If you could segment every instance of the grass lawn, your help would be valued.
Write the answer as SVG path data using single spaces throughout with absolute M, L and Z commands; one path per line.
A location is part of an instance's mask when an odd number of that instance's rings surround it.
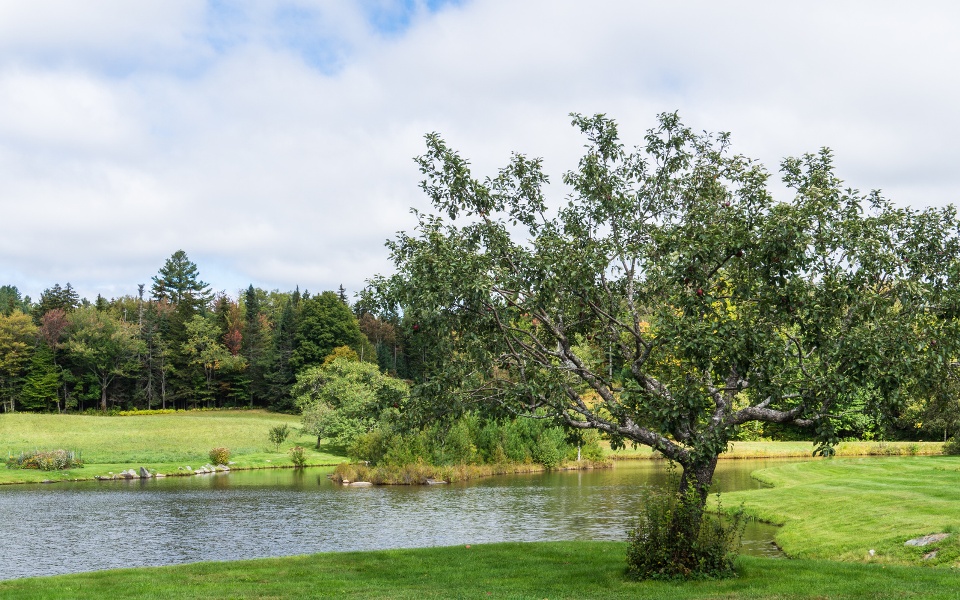
M 803 462 L 756 471 L 753 476 L 776 487 L 772 488 L 724 494 L 723 502 L 727 508 L 743 504 L 749 514 L 783 526 L 776 537 L 778 544 L 792 557 L 833 559 L 888 564 L 892 563 L 960 566 L 960 457 L 932 457 L 848 458 Z M 924 547 L 905 547 L 905 541 L 932 533 L 952 533 L 946 540 Z M 933 550 L 938 550 L 936 558 L 924 560 L 923 556 Z
M 179 468 L 189 465 L 195 469 L 209 462 L 208 452 L 214 447 L 223 446 L 230 449 L 234 468 L 260 468 L 280 465 L 292 466 L 288 452 L 295 445 L 303 446 L 310 465 L 334 465 L 346 458 L 328 448 L 317 452 L 314 437 L 302 434 L 299 427 L 299 417 L 257 410 L 232 411 L 194 411 L 170 414 L 126 416 L 59 415 L 27 413 L 0 414 L 0 450 L 5 456 L 33 449 L 48 450 L 61 448 L 81 452 L 85 468 L 60 471 L 15 470 L 0 468 L 0 484 L 52 480 L 86 478 L 143 466 L 161 473 L 177 473 Z M 278 451 L 268 438 L 268 429 L 281 424 L 289 424 L 291 435 Z
M 729 443 L 727 451 L 720 455 L 720 459 L 811 457 L 814 447 L 814 443 L 801 441 L 781 442 L 759 441 L 738 441 Z M 942 453 L 943 442 L 842 442 L 835 447 L 836 456 L 890 456 L 913 455 L 937 455 Z M 609 457 L 618 460 L 641 459 L 649 459 L 654 457 L 651 449 L 647 447 L 629 447 L 617 450 L 610 450 L 608 443 L 605 447 Z
M 282 599 L 291 598 L 471 598 L 684 599 L 895 599 L 899 598 L 952 599 L 960 597 L 960 572 L 955 570 L 844 563 L 826 561 L 741 558 L 738 564 L 739 577 L 731 580 L 678 583 L 634 582 L 624 579 L 624 542 L 556 542 L 527 544 L 517 543 L 352 553 L 330 553 L 288 558 L 111 571 L 0 582 L 0 597 L 20 599 L 101 598 Z
M 753 515 L 784 526 L 776 540 L 794 560 L 740 557 L 736 580 L 677 583 L 632 582 L 624 579 L 624 542 L 515 543 L 353 553 L 329 553 L 296 557 L 99 572 L 0 582 L 0 598 L 405 598 L 656 598 L 661 599 L 960 598 L 960 466 L 960 457 L 898 456 L 882 458 L 839 458 L 790 464 L 759 471 L 755 476 L 776 487 L 724 494 L 725 507 L 742 505 Z M 312 450 L 314 439 L 300 435 L 296 417 L 255 411 L 239 411 L 120 417 L 0 414 L 0 441 L 11 450 L 63 448 L 81 450 L 88 465 L 71 475 L 85 477 L 142 464 L 160 470 L 205 463 L 210 448 L 223 445 L 232 449 L 238 467 L 290 465 L 286 451 L 296 443 L 308 449 L 311 464 L 338 463 L 344 457 Z M 810 445 L 736 442 L 732 455 L 739 457 L 809 455 Z M 58 477 L 72 474 L 0 469 L 0 482 Z M 291 424 L 291 437 L 277 453 L 266 436 L 270 426 Z M 946 540 L 925 548 L 903 547 L 905 540 L 938 532 L 952 533 Z M 887 446 L 886 453 L 924 453 L 940 446 Z M 841 453 L 871 452 L 876 444 L 841 447 Z M 938 557 L 924 561 L 924 553 L 936 548 Z

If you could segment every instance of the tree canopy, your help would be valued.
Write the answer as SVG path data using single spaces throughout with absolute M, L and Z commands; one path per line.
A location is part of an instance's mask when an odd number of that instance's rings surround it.
M 570 195 L 562 206 L 547 203 L 548 181 L 540 161 L 517 153 L 497 175 L 477 180 L 468 163 L 436 134 L 426 136 L 427 153 L 417 159 L 434 213 L 418 213 L 418 229 L 388 243 L 397 274 L 372 279 L 365 302 L 377 301 L 383 314 L 400 314 L 420 339 L 427 376 L 415 394 L 442 403 L 456 397 L 497 403 L 521 414 L 546 414 L 572 429 L 596 429 L 609 435 L 614 443 L 639 443 L 655 449 L 682 466 L 681 489 L 693 489 L 704 500 L 718 457 L 741 426 L 752 421 L 808 426 L 825 454 L 836 440 L 836 423 L 856 402 L 890 410 L 912 393 L 928 394 L 943 382 L 957 355 L 960 278 L 960 229 L 954 207 L 917 210 L 895 206 L 876 192 L 865 194 L 847 188 L 835 173 L 830 150 L 784 160 L 780 169 L 790 197 L 776 199 L 769 186 L 770 173 L 754 160 L 732 153 L 729 134 L 694 133 L 674 114 L 662 114 L 641 148 L 630 151 L 620 140 L 615 122 L 604 116 L 573 116 L 573 123 L 587 138 L 586 150 L 577 167 L 563 176 Z

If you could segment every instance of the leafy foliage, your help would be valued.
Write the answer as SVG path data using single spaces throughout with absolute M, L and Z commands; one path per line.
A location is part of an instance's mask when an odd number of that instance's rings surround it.
M 930 397 L 942 388 L 960 352 L 960 226 L 955 208 L 901 209 L 874 192 L 865 195 L 849 188 L 835 175 L 832 154 L 828 149 L 783 161 L 780 170 L 791 197 L 776 200 L 768 187 L 769 173 L 755 161 L 732 153 L 729 134 L 695 133 L 674 114 L 662 114 L 640 148 L 630 152 L 620 140 L 615 122 L 604 116 L 573 115 L 573 124 L 588 140 L 583 158 L 563 179 L 570 191 L 566 205 L 548 205 L 542 161 L 517 154 L 495 176 L 476 180 L 468 163 L 436 134 L 426 135 L 426 153 L 417 159 L 434 213 L 419 213 L 417 229 L 388 243 L 397 273 L 372 280 L 363 302 L 385 315 L 402 315 L 415 334 L 425 374 L 414 395 L 438 410 L 477 403 L 496 404 L 515 414 L 547 414 L 570 429 L 596 429 L 608 435 L 614 448 L 628 442 L 650 447 L 682 466 L 678 487 L 694 518 L 704 507 L 718 456 L 743 426 L 756 422 L 806 428 L 818 442 L 817 453 L 830 454 L 844 428 L 869 429 L 872 423 L 844 421 L 846 412 L 894 415 L 909 397 Z M 698 542 L 693 530 L 679 536 L 693 553 Z
M 360 362 L 342 357 L 338 357 L 325 364 L 306 369 L 299 374 L 293 392 L 297 406 L 302 410 L 304 430 L 316 435 L 319 441 L 325 438 L 337 445 L 348 447 L 361 435 L 370 431 L 381 421 L 395 419 L 407 400 L 408 387 L 405 382 L 382 374 L 374 364 Z
M 960 455 L 960 436 L 956 435 L 946 441 L 943 447 L 943 453 L 947 455 L 957 456 Z
M 269 439 L 275 446 L 278 451 L 280 446 L 289 436 L 291 431 L 289 426 L 286 424 L 282 424 L 270 428 L 268 435 Z
M 640 580 L 711 579 L 735 576 L 734 563 L 739 552 L 741 540 L 747 519 L 742 509 L 730 515 L 723 513 L 718 493 L 716 511 L 705 512 L 701 510 L 699 497 L 694 489 L 674 494 L 652 493 L 647 496 L 642 514 L 629 536 L 629 545 L 627 553 L 628 575 Z
M 474 413 L 468 413 L 456 419 L 434 423 L 413 431 L 400 422 L 381 422 L 368 433 L 358 436 L 348 450 L 349 455 L 356 460 L 368 462 L 374 465 L 398 465 L 425 464 L 436 466 L 467 464 L 539 464 L 549 469 L 560 467 L 564 462 L 577 459 L 578 449 L 561 428 L 544 419 L 526 418 L 494 420 L 482 419 Z M 604 459 L 598 435 L 588 435 L 579 440 L 582 458 L 599 462 Z
M 434 133 L 427 136 L 427 153 L 419 158 L 424 188 L 438 214 L 418 213 L 418 229 L 389 243 L 397 273 L 371 280 L 367 304 L 379 302 L 382 314 L 403 314 L 418 333 L 428 376 L 418 386 L 417 395 L 441 405 L 457 400 L 496 402 L 518 412 L 548 411 L 569 428 L 605 431 L 616 445 L 628 441 L 650 446 L 683 466 L 680 486 L 694 486 L 705 500 L 717 456 L 742 425 L 755 421 L 808 427 L 826 454 L 838 439 L 839 417 L 855 404 L 889 413 L 911 393 L 923 394 L 939 386 L 958 351 L 960 303 L 960 241 L 953 207 L 917 211 L 896 207 L 876 193 L 863 195 L 842 185 L 828 150 L 783 161 L 781 173 L 793 197 L 776 201 L 768 190 L 769 173 L 758 163 L 730 152 L 730 136 L 694 133 L 673 114 L 663 114 L 639 150 L 630 153 L 619 140 L 616 124 L 602 115 L 572 118 L 589 143 L 577 168 L 563 177 L 572 192 L 565 207 L 547 205 L 541 161 L 518 155 L 494 177 L 475 179 L 467 162 Z
M 290 449 L 290 456 L 295 468 L 301 468 L 305 467 L 307 461 L 304 448 L 298 445 Z
M 220 446 L 211 449 L 208 456 L 213 465 L 227 465 L 230 460 L 231 454 L 228 448 Z

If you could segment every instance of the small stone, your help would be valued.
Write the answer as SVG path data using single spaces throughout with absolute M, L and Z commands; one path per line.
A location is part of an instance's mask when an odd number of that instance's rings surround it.
M 353 487 L 363 487 L 372 486 L 372 482 L 361 481 L 357 481 L 350 484 Z
M 949 537 L 950 533 L 938 533 L 936 534 L 932 534 L 909 540 L 903 544 L 906 546 L 925 546 L 942 540 Z
M 139 470 L 140 477 L 143 478 L 149 478 L 152 476 L 149 472 L 145 467 L 141 466 Z
M 923 560 L 929 560 L 937 557 L 938 552 L 939 551 L 935 550 L 928 553 L 923 556 Z
M 875 551 L 874 549 L 870 549 L 868 552 L 869 556 L 871 556 L 871 557 L 875 555 Z

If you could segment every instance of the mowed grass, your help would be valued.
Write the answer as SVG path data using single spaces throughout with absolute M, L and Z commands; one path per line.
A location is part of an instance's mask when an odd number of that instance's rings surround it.
M 303 434 L 299 426 L 299 417 L 257 410 L 232 411 L 193 411 L 170 414 L 134 416 L 57 415 L 28 413 L 0 414 L 0 450 L 5 457 L 22 451 L 62 449 L 80 452 L 85 468 L 51 472 L 47 471 L 0 469 L 0 483 L 32 482 L 50 480 L 86 478 L 143 466 L 161 473 L 177 473 L 181 467 L 190 466 L 195 469 L 209 462 L 209 450 L 222 446 L 230 450 L 234 468 L 258 468 L 274 466 L 292 466 L 288 451 L 295 445 L 303 446 L 310 465 L 332 465 L 346 460 L 341 454 L 328 448 L 317 452 L 315 437 Z M 269 440 L 268 433 L 272 427 L 285 424 L 290 428 L 290 436 L 278 451 Z
M 624 542 L 553 542 L 549 543 L 513 543 L 386 551 L 318 554 L 308 556 L 111 571 L 0 582 L 0 597 L 20 599 L 128 598 L 253 599 L 353 598 L 416 599 L 430 598 L 595 599 L 643 598 L 669 600 L 704 599 L 897 599 L 901 598 L 950 599 L 960 598 L 960 573 L 955 570 L 842 563 L 826 561 L 740 558 L 737 579 L 680 583 L 634 582 L 624 577 Z
M 777 442 L 769 441 L 738 441 L 729 443 L 726 451 L 720 455 L 721 459 L 779 458 L 797 457 L 810 457 L 815 447 L 814 442 L 798 441 Z M 942 453 L 943 442 L 842 442 L 834 448 L 836 456 L 895 456 L 918 455 L 938 455 Z M 650 459 L 655 457 L 652 450 L 646 446 L 629 447 L 613 451 L 606 445 L 608 456 L 616 460 Z
M 723 501 L 726 508 L 743 504 L 749 514 L 782 526 L 776 537 L 778 543 L 790 557 L 909 564 L 960 566 L 960 457 L 845 458 L 795 463 L 756 471 L 753 476 L 774 486 L 773 488 L 725 494 Z M 904 547 L 904 541 L 933 533 L 951 533 L 945 541 L 922 547 Z M 936 557 L 924 559 L 924 555 L 937 550 Z

